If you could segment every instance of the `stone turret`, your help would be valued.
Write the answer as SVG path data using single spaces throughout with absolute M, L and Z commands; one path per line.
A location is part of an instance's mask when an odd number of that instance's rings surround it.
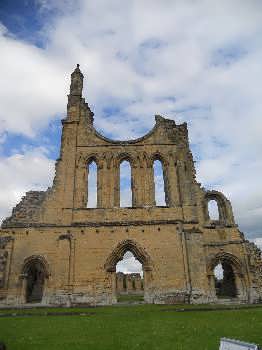
M 77 66 L 71 75 L 70 92 L 68 96 L 67 115 L 67 120 L 75 121 L 79 121 L 83 117 L 89 125 L 93 125 L 93 113 L 89 108 L 88 104 L 82 96 L 83 86 L 83 82 L 84 76 L 81 71 L 78 63 Z
M 73 73 L 71 75 L 70 94 L 72 96 L 78 96 L 82 97 L 83 83 L 83 79 L 84 77 L 79 67 L 79 64 L 77 64 L 77 66 Z

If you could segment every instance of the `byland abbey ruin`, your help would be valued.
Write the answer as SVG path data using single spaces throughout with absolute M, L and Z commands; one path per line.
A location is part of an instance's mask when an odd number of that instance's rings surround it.
M 13 210 L 11 216 L 3 221 L 0 233 L 0 305 L 22 305 L 34 302 L 43 305 L 98 305 L 113 304 L 117 302 L 117 288 L 116 265 L 128 250 L 142 263 L 144 299 L 146 303 L 214 303 L 226 301 L 244 303 L 256 303 L 262 301 L 262 263 L 260 250 L 246 239 L 235 222 L 230 202 L 221 192 L 207 191 L 197 182 L 193 159 L 189 146 L 187 124 L 176 125 L 175 121 L 156 116 L 154 128 L 143 137 L 128 141 L 115 141 L 98 134 L 93 125 L 93 114 L 82 95 L 83 76 L 78 65 L 71 76 L 70 92 L 68 96 L 67 115 L 63 122 L 60 156 L 56 163 L 56 172 L 52 187 L 44 191 L 30 191 Z M 123 161 L 128 161 L 131 167 L 132 207 L 120 207 L 120 166 Z M 155 198 L 154 161 L 162 162 L 166 206 L 157 206 Z M 89 168 L 93 161 L 97 167 L 97 207 L 89 208 L 88 178 Z M 209 212 L 209 201 L 215 201 L 219 212 L 219 218 L 213 220 Z M 219 263 L 223 270 L 223 279 L 218 284 L 213 271 Z

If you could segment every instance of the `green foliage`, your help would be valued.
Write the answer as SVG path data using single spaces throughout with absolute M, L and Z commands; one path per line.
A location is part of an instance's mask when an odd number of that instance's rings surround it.
M 219 348 L 219 339 L 223 336 L 262 344 L 262 307 L 256 307 L 248 308 L 244 307 L 233 310 L 223 310 L 223 306 L 218 311 L 205 311 L 209 306 L 204 307 L 157 305 L 138 305 L 136 306 L 101 307 L 95 308 L 52 309 L 38 309 L 14 311 L 1 310 L 2 313 L 12 313 L 23 314 L 17 317 L 0 317 L 0 340 L 5 341 L 9 350 L 63 350 L 80 350 L 84 349 L 101 350 L 119 350 L 124 349 L 133 350 L 137 349 L 150 350 L 186 350 L 190 349 L 203 350 L 213 350 Z M 62 315 L 66 312 L 70 312 L 75 315 Z M 182 308 L 190 311 L 178 312 Z M 32 316 L 26 316 L 29 312 Z

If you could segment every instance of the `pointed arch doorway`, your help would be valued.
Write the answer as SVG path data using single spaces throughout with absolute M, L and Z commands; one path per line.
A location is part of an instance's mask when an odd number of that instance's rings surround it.
M 240 260 L 235 256 L 229 253 L 222 252 L 215 255 L 211 255 L 209 258 L 209 262 L 207 267 L 209 280 L 210 290 L 216 302 L 222 301 L 228 299 L 234 302 L 248 302 L 248 296 L 247 287 L 248 283 L 247 276 L 245 273 L 245 270 Z
M 143 279 L 144 299 L 145 303 L 150 301 L 150 287 L 152 268 L 152 262 L 149 256 L 146 252 L 143 247 L 142 247 L 137 243 L 132 240 L 124 240 L 117 245 L 113 250 L 106 262 L 104 266 L 107 273 L 109 273 L 111 278 L 111 285 L 112 303 L 117 303 L 116 273 L 116 266 L 118 262 L 122 260 L 126 252 L 131 252 L 135 258 L 141 263 L 143 272 Z
M 44 295 L 46 280 L 49 277 L 48 266 L 44 258 L 40 256 L 33 256 L 26 259 L 23 268 L 22 273 L 23 279 L 24 277 L 23 289 L 24 303 L 41 303 Z

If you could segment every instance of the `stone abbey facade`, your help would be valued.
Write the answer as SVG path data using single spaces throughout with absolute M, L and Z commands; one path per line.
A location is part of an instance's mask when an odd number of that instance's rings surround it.
M 217 302 L 226 295 L 232 301 L 255 303 L 262 300 L 262 272 L 261 251 L 253 244 L 246 240 L 235 223 L 230 201 L 221 193 L 216 191 L 207 191 L 196 181 L 194 163 L 189 146 L 187 124 L 178 125 L 173 121 L 157 115 L 154 128 L 143 137 L 128 141 L 113 141 L 99 134 L 93 126 L 93 114 L 82 95 L 83 77 L 78 65 L 71 77 L 70 93 L 68 97 L 67 116 L 63 121 L 60 158 L 56 161 L 56 173 L 52 187 L 45 191 L 30 191 L 13 210 L 11 216 L 3 221 L 0 233 L 0 305 L 21 305 L 32 302 L 48 305 L 67 305 L 88 304 L 93 305 L 112 304 L 116 302 L 116 265 L 127 251 L 131 251 L 143 266 L 144 301 L 148 303 L 202 303 Z M 127 160 L 131 166 L 132 188 L 132 207 L 120 207 L 120 164 Z M 165 192 L 166 206 L 156 206 L 153 164 L 156 160 L 162 163 Z M 89 165 L 93 161 L 97 166 L 97 208 L 87 208 L 88 196 L 87 185 Z M 210 201 L 216 201 L 220 218 L 212 220 L 208 210 Z M 223 267 L 224 275 L 221 288 L 215 278 L 214 269 L 219 263 Z

